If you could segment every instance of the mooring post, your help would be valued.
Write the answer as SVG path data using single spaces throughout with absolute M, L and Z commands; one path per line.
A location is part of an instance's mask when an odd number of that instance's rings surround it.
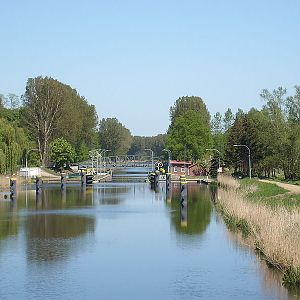
M 61 173 L 61 187 L 63 190 L 66 186 L 66 173 Z
M 13 200 L 15 199 L 16 195 L 17 188 L 16 187 L 16 178 L 11 178 L 10 181 L 10 199 Z
M 37 194 L 41 193 L 42 189 L 42 185 L 43 183 L 42 178 L 41 178 L 37 176 L 36 179 L 36 193 L 39 193 Z
M 155 188 L 157 188 L 159 183 L 159 177 L 160 173 L 159 170 L 157 170 L 155 171 L 154 184 Z
M 86 174 L 82 169 L 81 174 L 81 183 L 82 187 L 84 185 L 86 185 Z
M 166 173 L 166 192 L 168 192 L 170 190 L 171 186 L 171 173 Z
M 182 227 L 186 227 L 187 225 L 187 183 L 186 178 L 183 174 L 183 176 L 180 176 L 180 211 L 181 225 Z

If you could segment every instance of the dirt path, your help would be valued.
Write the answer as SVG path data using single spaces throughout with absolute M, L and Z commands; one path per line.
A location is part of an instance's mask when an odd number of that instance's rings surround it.
M 300 186 L 298 186 L 290 184 L 280 182 L 265 180 L 261 180 L 259 181 L 264 182 L 278 185 L 278 186 L 283 188 L 287 190 L 292 193 L 296 194 L 300 194 Z

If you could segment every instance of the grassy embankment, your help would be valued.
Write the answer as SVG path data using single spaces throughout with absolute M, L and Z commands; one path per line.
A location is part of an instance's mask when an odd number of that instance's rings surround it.
M 246 180 L 238 181 L 230 177 L 224 176 L 220 176 L 218 180 L 221 187 L 218 191 L 217 207 L 222 213 L 226 222 L 231 229 L 237 229 L 241 231 L 247 243 L 258 251 L 266 261 L 270 265 L 280 270 L 283 274 L 283 283 L 287 286 L 300 286 L 300 195 L 293 195 L 284 189 L 272 184 L 264 183 L 254 180 Z

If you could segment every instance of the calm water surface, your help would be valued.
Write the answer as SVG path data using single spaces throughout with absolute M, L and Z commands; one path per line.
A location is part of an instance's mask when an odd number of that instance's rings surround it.
M 59 187 L 48 188 L 36 199 L 35 191 L 19 192 L 15 203 L 0 198 L 0 299 L 7 299 L 200 299 L 292 299 L 295 292 L 289 292 L 281 286 L 281 279 L 277 274 L 266 267 L 253 252 L 242 246 L 236 235 L 229 232 L 214 208 L 209 187 L 189 183 L 187 208 L 181 209 L 179 203 L 179 186 L 173 185 L 172 196 L 166 199 L 163 184 L 157 192 L 151 190 L 148 183 L 105 183 L 85 189 L 73 185 L 62 192 Z

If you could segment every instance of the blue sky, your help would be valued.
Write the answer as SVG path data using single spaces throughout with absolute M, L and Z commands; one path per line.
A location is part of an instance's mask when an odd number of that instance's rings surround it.
M 24 93 L 27 78 L 41 75 L 50 76 L 77 89 L 88 101 L 96 106 L 99 118 L 116 117 L 135 135 L 153 135 L 166 132 L 169 124 L 169 108 L 179 96 L 194 95 L 202 97 L 212 116 L 219 110 L 222 114 L 229 106 L 235 112 L 239 107 L 246 111 L 253 107 L 260 108 L 263 104 L 258 94 L 264 88 L 273 89 L 283 85 L 293 94 L 293 87 L 300 83 L 300 1 L 254 1 L 200 1 L 162 1 L 115 1 L 19 0 L 1 1 L 0 34 L 1 45 L 0 50 L 0 94 L 14 93 L 20 95 Z

